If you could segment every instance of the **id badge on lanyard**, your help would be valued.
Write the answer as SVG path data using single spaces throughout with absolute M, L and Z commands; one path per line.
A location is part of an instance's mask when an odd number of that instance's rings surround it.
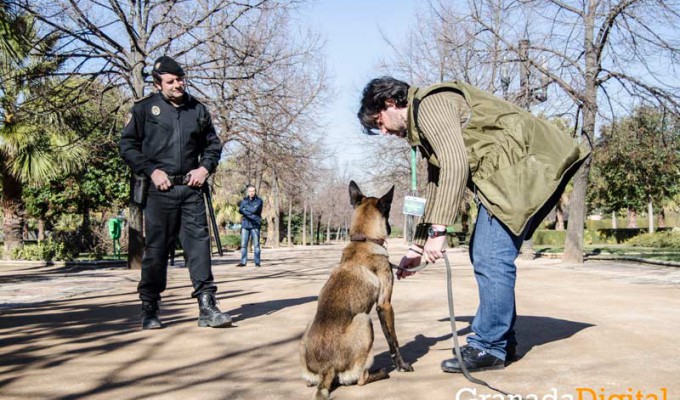
M 404 201 L 403 212 L 404 214 L 422 217 L 424 214 L 426 202 L 426 199 L 424 198 L 413 196 L 406 196 Z M 414 147 L 412 147 L 411 152 L 411 170 L 412 184 L 411 191 L 415 194 L 417 190 L 416 165 L 416 152 Z
M 404 201 L 403 212 L 404 214 L 409 215 L 419 216 L 420 217 L 424 215 L 426 199 L 418 197 L 412 196 L 406 196 Z

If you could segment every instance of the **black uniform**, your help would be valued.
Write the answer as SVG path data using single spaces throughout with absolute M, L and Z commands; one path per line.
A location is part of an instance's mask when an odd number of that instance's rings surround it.
M 158 92 L 141 100 L 134 105 L 121 137 L 119 153 L 136 174 L 150 176 L 156 168 L 167 173 L 174 186 L 163 193 L 150 184 L 147 202 L 144 209 L 146 245 L 142 262 L 142 276 L 138 288 L 141 301 L 158 301 L 166 287 L 167 265 L 170 250 L 175 244 L 178 233 L 184 250 L 194 289 L 192 298 L 203 292 L 216 292 L 216 288 L 211 270 L 210 241 L 202 190 L 182 184 L 183 176 L 202 165 L 211 173 L 215 172 L 221 153 L 221 145 L 206 107 L 190 95 L 186 94 L 184 104 L 178 107 L 173 106 L 162 93 Z

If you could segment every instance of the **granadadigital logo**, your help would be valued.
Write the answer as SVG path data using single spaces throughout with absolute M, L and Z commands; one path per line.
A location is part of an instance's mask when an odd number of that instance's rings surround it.
M 536 394 L 512 395 L 507 396 L 500 394 L 477 394 L 477 388 L 462 388 L 457 391 L 455 400 L 668 400 L 668 388 L 661 388 L 651 391 L 640 389 L 628 388 L 624 390 L 608 390 L 601 387 L 599 390 L 585 387 L 578 387 L 571 393 L 568 392 L 562 393 L 556 388 L 551 389 L 549 393 L 541 395 Z

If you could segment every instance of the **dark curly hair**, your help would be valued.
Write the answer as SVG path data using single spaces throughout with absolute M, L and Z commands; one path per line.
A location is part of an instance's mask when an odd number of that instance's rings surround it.
M 375 124 L 375 115 L 386 108 L 385 102 L 390 99 L 394 101 L 397 107 L 403 108 L 407 107 L 407 94 L 410 86 L 407 83 L 388 76 L 385 76 L 371 80 L 364 88 L 362 94 L 361 106 L 357 114 L 357 116 L 366 134 L 373 134 L 370 130 L 378 127 Z

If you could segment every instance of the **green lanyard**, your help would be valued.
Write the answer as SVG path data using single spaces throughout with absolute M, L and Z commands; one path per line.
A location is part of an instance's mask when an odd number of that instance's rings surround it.
M 414 195 L 417 193 L 417 166 L 416 153 L 416 149 L 415 147 L 411 147 L 411 190 Z

